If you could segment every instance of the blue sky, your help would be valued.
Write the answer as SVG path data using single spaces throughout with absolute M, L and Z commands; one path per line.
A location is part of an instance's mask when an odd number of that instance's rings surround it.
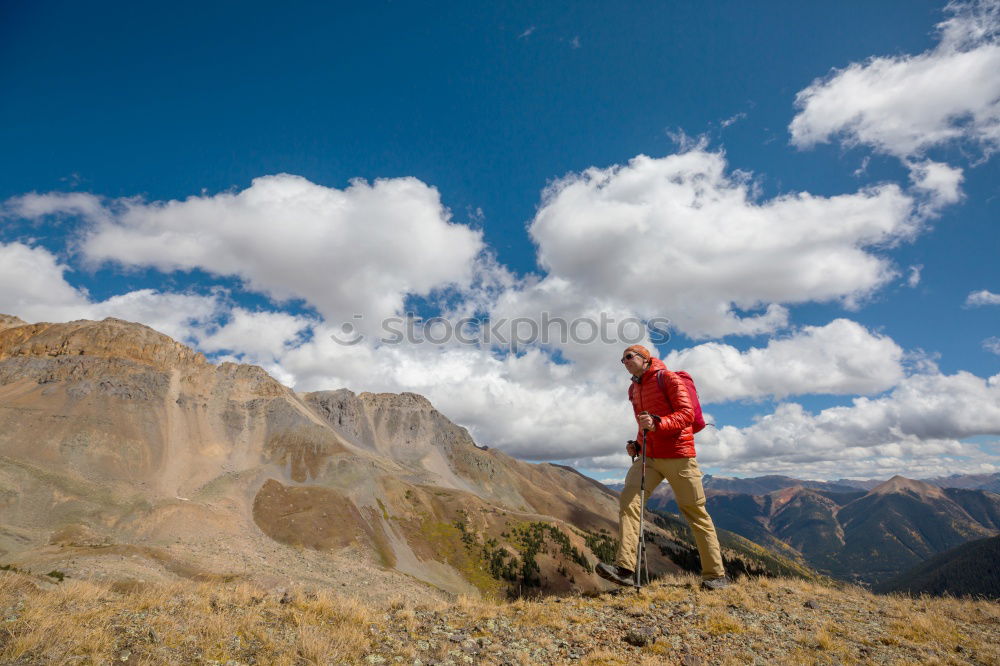
M 630 433 L 618 343 L 526 345 L 516 354 L 495 345 L 378 344 L 377 322 L 412 309 L 429 316 L 564 317 L 670 318 L 674 327 L 660 354 L 693 373 L 720 428 L 699 439 L 699 457 L 711 472 L 726 475 L 784 473 L 825 478 L 1000 470 L 1000 271 L 997 267 L 1000 123 L 999 3 L 905 2 L 872 3 L 481 3 L 179 3 L 145 6 L 128 3 L 4 3 L 0 25 L 0 170 L 0 309 L 31 321 L 116 316 L 146 322 L 219 358 L 257 362 L 294 387 L 421 392 L 483 442 L 525 458 L 566 461 L 601 479 L 624 474 L 623 443 Z M 346 347 L 329 340 L 345 320 L 361 324 L 366 341 Z

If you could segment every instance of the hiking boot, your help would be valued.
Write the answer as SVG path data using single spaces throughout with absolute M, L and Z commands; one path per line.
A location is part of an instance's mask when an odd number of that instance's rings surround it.
M 601 577 L 616 584 L 626 586 L 635 586 L 635 581 L 634 572 L 623 567 L 603 563 L 599 563 L 595 568 L 596 573 Z
M 702 590 L 714 591 L 723 589 L 729 587 L 731 583 L 727 576 L 723 576 L 716 578 L 703 580 L 701 586 Z

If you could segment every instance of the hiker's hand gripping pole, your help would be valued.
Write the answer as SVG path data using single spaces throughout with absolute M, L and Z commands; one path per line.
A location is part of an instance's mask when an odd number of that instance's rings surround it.
M 635 440 L 628 440 L 626 448 L 627 453 L 629 454 L 633 463 L 634 463 L 635 459 L 639 452 L 639 443 Z
M 655 423 L 659 417 L 651 414 L 647 411 L 642 411 L 636 415 L 638 424 L 642 430 L 643 436 L 643 447 L 645 442 L 645 431 L 655 428 Z M 634 440 L 628 440 L 626 450 L 629 455 L 633 464 L 640 451 L 640 446 L 638 441 Z

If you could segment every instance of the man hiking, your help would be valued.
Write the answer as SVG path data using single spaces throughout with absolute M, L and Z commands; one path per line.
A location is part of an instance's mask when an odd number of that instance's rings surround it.
M 706 500 L 701 480 L 702 474 L 695 459 L 693 424 L 694 412 L 686 385 L 643 345 L 633 345 L 626 349 L 621 361 L 633 377 L 629 395 L 639 429 L 638 441 L 628 443 L 627 451 L 632 457 L 639 456 L 628 471 L 620 498 L 620 541 L 614 565 L 599 563 L 595 570 L 601 577 L 621 585 L 635 585 L 639 582 L 633 569 L 636 565 L 641 512 L 642 444 L 644 431 L 646 435 L 646 499 L 665 477 L 670 484 L 679 507 L 692 529 L 701 559 L 703 588 L 713 590 L 729 587 L 729 580 L 726 576 L 714 524 L 705 507 Z

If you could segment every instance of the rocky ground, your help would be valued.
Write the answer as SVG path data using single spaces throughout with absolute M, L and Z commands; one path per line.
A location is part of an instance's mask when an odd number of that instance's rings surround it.
M 0 571 L 0 664 L 101 663 L 146 664 L 665 664 L 1000 664 L 1000 604 L 984 601 L 876 596 L 854 587 L 833 588 L 791 579 L 745 579 L 726 591 L 702 592 L 693 577 L 665 577 L 640 592 L 625 590 L 589 597 L 580 596 L 509 602 L 462 597 L 450 600 L 402 598 L 381 601 L 321 588 L 266 589 L 245 583 L 122 584 L 79 581 L 45 582 L 33 575 Z

